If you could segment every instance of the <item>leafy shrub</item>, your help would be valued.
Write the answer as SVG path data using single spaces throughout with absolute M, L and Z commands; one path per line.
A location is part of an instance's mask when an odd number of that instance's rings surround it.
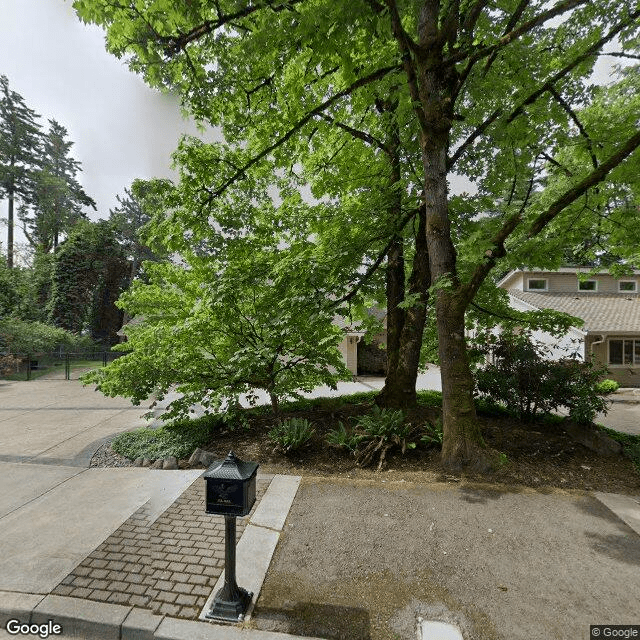
M 205 445 L 211 436 L 212 429 L 210 424 L 203 420 L 178 422 L 155 429 L 146 427 L 120 434 L 112 441 L 111 446 L 114 451 L 132 460 L 140 457 L 152 459 L 165 458 L 169 456 L 174 456 L 178 459 L 188 457 L 196 448 Z
M 561 407 L 568 408 L 570 418 L 579 423 L 590 423 L 598 412 L 607 412 L 608 403 L 597 389 L 598 383 L 606 369 L 596 366 L 591 362 L 583 362 L 573 358 L 550 360 L 544 357 L 547 353 L 542 345 L 533 343 L 527 334 L 503 334 L 495 339 L 491 346 L 495 363 L 486 366 L 476 372 L 476 388 L 481 395 L 510 408 L 515 415 L 526 421 L 533 420 L 536 416 L 554 411 Z
M 609 379 L 605 379 L 598 383 L 596 386 L 597 393 L 602 394 L 609 394 L 614 392 L 618 390 L 619 384 L 614 380 Z
M 315 431 L 311 423 L 305 419 L 293 418 L 278 424 L 269 431 L 268 436 L 277 446 L 280 449 L 285 453 L 296 450 L 306 444 Z
M 417 402 L 419 406 L 440 408 L 442 405 L 442 392 L 434 390 L 421 390 L 416 392 Z

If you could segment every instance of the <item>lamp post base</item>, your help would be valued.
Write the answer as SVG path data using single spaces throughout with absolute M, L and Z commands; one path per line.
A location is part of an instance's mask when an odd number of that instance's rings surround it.
M 233 599 L 227 599 L 227 594 L 225 593 L 225 586 L 219 590 L 214 599 L 213 604 L 210 610 L 205 616 L 207 619 L 235 623 L 242 622 L 252 599 L 253 593 L 246 590 L 241 587 L 237 587 L 236 597 Z

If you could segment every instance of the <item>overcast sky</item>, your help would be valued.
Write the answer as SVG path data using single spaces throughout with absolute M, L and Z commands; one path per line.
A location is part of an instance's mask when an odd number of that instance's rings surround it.
M 88 194 L 96 200 L 98 211 L 89 213 L 92 219 L 108 217 L 109 209 L 117 205 L 116 197 L 136 178 L 170 177 L 170 156 L 184 132 L 197 134 L 195 127 L 181 118 L 178 98 L 161 94 L 149 88 L 104 48 L 104 33 L 100 28 L 82 24 L 71 9 L 71 0 L 0 0 L 0 73 L 8 76 L 10 88 L 23 96 L 27 105 L 40 115 L 43 128 L 48 128 L 47 119 L 54 118 L 69 130 L 69 138 L 75 143 L 71 154 L 82 163 L 81 183 Z M 6 251 L 6 226 L 0 227 L 0 242 Z M 7 219 L 7 203 L 0 203 L 0 219 Z M 22 234 L 17 233 L 19 242 L 23 240 Z

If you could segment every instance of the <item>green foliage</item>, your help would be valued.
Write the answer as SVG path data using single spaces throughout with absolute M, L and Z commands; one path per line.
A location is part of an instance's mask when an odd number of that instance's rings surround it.
M 179 459 L 190 456 L 195 448 L 204 446 L 211 437 L 212 429 L 211 423 L 201 420 L 179 421 L 156 429 L 146 427 L 120 434 L 112 441 L 111 446 L 114 451 L 132 460 L 141 457 L 153 460 L 173 456 Z
M 34 354 L 38 352 L 50 352 L 63 348 L 67 351 L 77 350 L 90 347 L 94 345 L 89 337 L 76 335 L 59 328 L 37 322 L 31 322 L 9 317 L 0 318 L 0 351 L 16 354 Z
M 434 423 L 429 425 L 430 428 L 420 437 L 420 442 L 424 445 L 428 446 L 434 444 L 441 447 L 443 442 L 443 425 L 442 418 L 438 418 Z
M 386 409 L 374 406 L 370 413 L 359 418 L 356 425 L 357 430 L 361 431 L 364 436 L 373 438 L 378 437 L 391 438 L 395 436 L 404 437 L 408 432 L 409 425 L 404 425 L 404 413 L 398 410 Z
M 97 203 L 84 192 L 76 177 L 80 169 L 80 163 L 71 157 L 70 153 L 73 143 L 67 139 L 68 131 L 54 119 L 49 119 L 49 131 L 43 137 L 42 153 L 39 162 L 39 166 L 34 175 L 33 200 L 30 207 L 25 206 L 20 209 L 19 216 L 23 224 L 23 231 L 32 247 L 43 253 L 47 253 L 56 248 L 63 234 L 68 234 L 73 226 L 81 219 L 86 217 L 82 207 L 91 206 L 95 211 Z
M 129 272 L 129 266 L 115 237 L 113 228 L 106 220 L 95 223 L 84 220 L 76 224 L 72 232 L 56 253 L 53 269 L 51 295 L 48 305 L 48 321 L 52 324 L 77 333 L 89 329 L 93 339 L 104 344 L 115 344 L 118 340 L 116 333 L 121 325 L 121 313 L 115 306 L 115 302 L 125 286 Z
M 191 202 L 183 202 L 189 183 L 183 183 L 179 189 L 170 189 L 164 183 L 156 194 L 162 201 L 145 230 L 145 240 L 168 251 L 180 251 L 181 261 L 178 265 L 170 261 L 145 263 L 146 282 L 135 281 L 117 304 L 136 320 L 125 327 L 127 342 L 118 348 L 128 353 L 105 368 L 86 377 L 108 395 L 124 395 L 137 402 L 156 392 L 162 395 L 174 386 L 182 396 L 169 405 L 167 417 L 187 416 L 189 407 L 196 402 L 213 411 L 237 403 L 240 396 L 264 390 L 275 404 L 286 398 L 302 398 L 301 393 L 325 384 L 335 389 L 337 380 L 351 378 L 337 348 L 343 332 L 332 322 L 334 313 L 324 290 L 322 266 L 316 269 L 313 243 L 289 239 L 287 231 L 277 234 L 266 224 L 273 212 L 266 181 L 247 182 L 232 203 L 211 208 L 208 220 L 190 214 Z
M 298 450 L 310 440 L 315 431 L 312 423 L 305 419 L 291 418 L 276 425 L 269 431 L 268 436 L 271 441 L 275 443 L 280 450 L 286 453 Z
M 416 394 L 417 398 L 417 402 L 419 406 L 439 408 L 443 407 L 442 406 L 442 392 L 434 390 L 419 390 Z
M 591 362 L 584 362 L 570 358 L 555 361 L 547 358 L 550 349 L 541 344 L 535 344 L 526 333 L 504 334 L 487 339 L 484 349 L 491 353 L 494 363 L 476 371 L 476 385 L 479 393 L 507 407 L 522 420 L 530 421 L 539 415 L 549 413 L 563 407 L 568 408 L 570 418 L 580 423 L 590 423 L 598 412 L 606 412 L 608 404 L 596 387 L 605 369 L 596 366 Z
M 405 423 L 405 417 L 403 412 L 398 410 L 382 409 L 375 405 L 369 414 L 360 417 L 357 421 L 352 435 L 358 438 L 358 446 L 355 452 L 356 461 L 359 466 L 365 467 L 372 463 L 375 456 L 379 455 L 378 470 L 382 468 L 388 450 L 394 446 L 399 446 L 403 455 L 407 448 L 415 448 L 415 443 L 408 441 L 414 430 L 413 424 Z
M 426 238 L 433 279 L 431 297 L 440 299 L 438 325 L 427 331 L 423 356 L 433 357 L 435 345 L 462 331 L 459 319 L 498 262 L 505 268 L 517 265 L 548 266 L 562 259 L 564 249 L 585 238 L 597 238 L 594 247 L 615 237 L 629 255 L 637 251 L 638 227 L 621 218 L 637 204 L 637 75 L 601 93 L 588 84 L 595 60 L 613 42 L 624 53 L 637 47 L 638 22 L 635 0 L 545 3 L 445 3 L 407 2 L 382 4 L 363 0 L 298 2 L 276 12 L 271 2 L 240 5 L 234 0 L 195 3 L 75 0 L 74 8 L 83 21 L 99 24 L 107 31 L 107 48 L 157 89 L 174 91 L 195 120 L 220 129 L 225 142 L 207 144 L 194 138 L 184 139 L 174 157 L 182 178 L 163 217 L 150 232 L 167 250 L 185 255 L 223 252 L 221 274 L 234 262 L 247 268 L 247 259 L 225 253 L 225 244 L 252 238 L 257 253 L 288 248 L 279 268 L 299 273 L 298 293 L 311 306 L 330 295 L 349 302 L 333 310 L 346 316 L 364 302 L 384 299 L 383 258 L 391 241 L 403 246 L 407 266 L 416 252 L 417 209 L 430 202 Z M 400 302 L 410 329 L 422 329 L 413 291 L 404 287 Z M 463 176 L 474 184 L 468 192 L 447 196 L 447 177 Z M 468 373 L 467 357 L 461 351 L 459 361 L 442 363 Z M 277 191 L 278 198 L 264 199 L 265 180 Z M 471 400 L 471 389 L 464 390 L 460 410 Z M 309 205 L 302 196 L 310 191 L 316 201 Z M 597 186 L 607 178 L 612 189 Z M 456 406 L 446 416 L 455 421 Z
M 608 428 L 601 424 L 596 424 L 597 428 L 611 438 L 622 444 L 624 453 L 633 463 L 638 471 L 640 473 L 640 435 L 624 433 Z
M 614 380 L 609 379 L 605 379 L 598 383 L 595 388 L 597 393 L 604 395 L 607 395 L 613 393 L 619 389 L 619 384 Z
M 344 448 L 353 453 L 356 451 L 358 443 L 362 440 L 363 436 L 355 434 L 352 430 L 347 427 L 340 420 L 336 429 L 330 430 L 326 437 L 326 441 L 331 445 L 340 448 Z

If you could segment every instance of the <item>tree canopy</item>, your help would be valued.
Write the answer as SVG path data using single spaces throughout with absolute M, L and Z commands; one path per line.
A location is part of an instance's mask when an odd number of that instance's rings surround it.
M 562 231 L 576 218 L 583 233 L 597 236 L 604 223 L 614 232 L 617 194 L 636 197 L 639 134 L 637 104 L 624 99 L 624 84 L 611 89 L 609 101 L 589 80 L 596 60 L 603 55 L 637 57 L 640 10 L 633 0 L 448 0 L 263 1 L 247 4 L 228 1 L 192 3 L 78 0 L 73 4 L 81 19 L 105 26 L 109 50 L 126 61 L 153 86 L 179 92 L 185 106 L 198 119 L 221 128 L 226 142 L 214 146 L 186 139 L 176 157 L 182 169 L 180 216 L 195 237 L 224 211 L 232 229 L 244 228 L 237 185 L 251 182 L 250 176 L 271 177 L 283 200 L 271 222 L 272 229 L 286 228 L 326 249 L 326 262 L 344 275 L 339 298 L 347 298 L 386 257 L 388 274 L 403 263 L 401 238 L 409 238 L 415 256 L 408 283 L 387 278 L 387 293 L 406 314 L 398 314 L 398 362 L 406 366 L 421 341 L 425 314 L 415 312 L 428 303 L 433 310 L 442 377 L 444 426 L 443 463 L 452 469 L 464 465 L 487 466 L 495 457 L 482 442 L 472 399 L 474 385 L 465 342 L 465 314 L 476 297 L 489 285 L 494 267 L 507 268 L 515 262 L 547 262 L 562 242 Z M 476 193 L 452 195 L 448 181 L 457 173 L 475 182 Z M 321 204 L 306 205 L 299 194 L 306 185 Z M 577 238 L 565 233 L 565 247 Z M 176 219 L 168 212 L 165 230 Z

